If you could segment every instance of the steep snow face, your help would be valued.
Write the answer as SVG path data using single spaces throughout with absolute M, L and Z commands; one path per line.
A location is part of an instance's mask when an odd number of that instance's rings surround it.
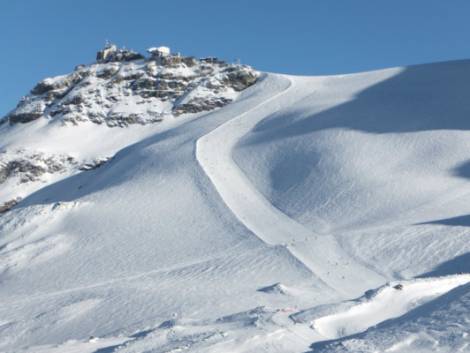
M 115 127 L 77 119 L 75 126 L 61 116 L 38 118 L 30 123 L 14 122 L 0 126 L 4 148 L 27 157 L 5 159 L 9 176 L 5 183 L 44 177 L 60 157 L 69 169 L 43 187 L 34 180 L 21 185 L 33 185 L 15 207 L 0 216 L 0 350 L 34 352 L 226 352 L 386 351 L 449 351 L 468 348 L 468 274 L 468 234 L 469 193 L 466 166 L 470 126 L 467 122 L 470 62 L 457 62 L 328 77 L 297 77 L 263 73 L 251 87 L 236 92 L 232 102 L 217 109 L 177 117 L 177 107 L 162 122 Z M 154 60 L 121 61 L 135 54 L 118 51 L 101 55 L 97 65 L 145 66 Z M 197 88 L 169 103 L 192 111 Z M 196 65 L 216 65 L 221 75 L 225 69 L 212 58 Z M 119 105 L 136 97 L 123 95 Z M 212 87 L 200 86 L 205 95 Z M 233 79 L 248 83 L 237 74 Z
M 391 276 L 418 275 L 446 260 L 470 251 L 466 231 L 449 225 L 468 225 L 464 218 L 452 219 L 470 213 L 468 198 L 470 190 L 468 167 L 470 142 L 470 92 L 467 88 L 470 81 L 469 61 L 461 61 L 350 75 L 307 79 L 302 84 L 302 92 L 310 92 L 302 95 L 294 102 L 261 120 L 238 144 L 234 151 L 234 159 L 255 186 L 277 208 L 319 234 L 335 234 L 344 247 L 366 262 L 375 264 L 376 270 Z
M 327 78 L 318 82 L 322 85 L 292 104 L 261 121 L 240 143 L 235 155 L 237 161 L 260 189 L 280 208 L 301 221 L 321 231 L 339 231 L 353 227 L 368 227 L 399 220 L 426 221 L 426 217 L 412 216 L 416 208 L 446 194 L 450 196 L 466 187 L 466 171 L 470 107 L 467 103 L 470 99 L 470 94 L 466 88 L 470 79 L 467 61 L 414 67 L 403 69 Z

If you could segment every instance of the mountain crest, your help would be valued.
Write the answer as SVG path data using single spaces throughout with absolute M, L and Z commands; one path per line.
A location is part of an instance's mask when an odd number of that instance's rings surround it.
M 216 58 L 197 58 L 171 53 L 168 47 L 149 48 L 149 57 L 125 48 L 119 48 L 113 44 L 107 43 L 105 47 L 97 53 L 96 62 L 90 65 L 80 65 L 70 74 L 44 79 L 35 86 L 27 96 L 22 99 L 14 110 L 6 116 L 10 124 L 27 123 L 42 118 L 53 120 L 59 120 L 65 124 L 78 124 L 84 122 L 107 125 L 109 127 L 123 127 L 133 124 L 147 124 L 161 121 L 166 117 L 207 111 L 227 105 L 236 97 L 237 93 L 254 84 L 259 76 L 258 72 L 247 66 L 227 63 Z

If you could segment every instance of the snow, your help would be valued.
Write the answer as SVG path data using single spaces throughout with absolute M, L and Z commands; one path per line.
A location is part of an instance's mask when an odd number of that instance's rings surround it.
M 470 285 L 468 284 L 456 288 L 447 293 L 409 311 L 404 315 L 398 318 L 386 321 L 360 334 L 350 336 L 340 340 L 317 344 L 312 346 L 313 352 L 348 352 L 361 353 L 384 352 L 412 353 L 437 352 L 468 352 L 470 345 L 468 327 L 468 315 L 470 307 L 469 293 Z
M 21 190 L 22 201 L 10 211 L 0 215 L 0 352 L 237 352 L 464 352 L 469 350 L 469 237 L 470 190 L 468 180 L 470 61 L 460 61 L 337 76 L 301 77 L 265 73 L 253 86 L 233 96 L 234 101 L 218 110 L 166 119 L 159 124 L 112 129 L 89 122 L 72 126 L 42 119 L 26 124 L 0 126 L 1 148 L 21 155 L 30 151 L 71 155 L 80 160 L 114 157 L 97 169 L 51 178 Z M 114 106 L 115 111 L 146 114 L 150 108 L 128 99 Z M 11 184 L 1 184 L 0 197 L 14 196 Z
M 327 285 L 339 292 L 356 294 L 354 285 L 361 280 L 358 294 L 363 291 L 364 281 L 369 281 L 368 286 L 372 287 L 377 284 L 383 282 L 383 278 L 357 263 L 341 250 L 334 238 L 328 235 L 320 235 L 305 228 L 277 209 L 255 189 L 231 158 L 231 152 L 238 141 L 266 116 L 275 112 L 278 108 L 278 104 L 285 104 L 299 99 L 299 92 L 306 92 L 305 87 L 295 87 L 289 78 L 285 83 L 282 91 L 243 114 L 212 131 L 197 142 L 196 149 L 196 156 L 203 169 L 209 177 L 226 204 L 243 224 L 268 245 L 282 245 L 309 271 Z M 357 278 L 357 274 L 361 274 L 361 278 Z
M 157 47 L 152 47 L 147 49 L 147 53 L 148 52 L 152 54 L 157 53 L 163 56 L 168 56 L 170 53 L 170 48 L 166 46 L 161 46 Z
M 323 336 L 330 339 L 347 336 L 364 331 L 370 327 L 374 326 L 391 318 L 398 317 L 406 313 L 430 298 L 443 294 L 458 286 L 470 282 L 470 275 L 463 275 L 454 277 L 422 280 L 405 281 L 404 283 L 393 284 L 382 288 L 372 297 L 361 301 L 347 310 L 342 309 L 339 313 L 325 316 L 317 319 L 312 322 L 313 328 Z

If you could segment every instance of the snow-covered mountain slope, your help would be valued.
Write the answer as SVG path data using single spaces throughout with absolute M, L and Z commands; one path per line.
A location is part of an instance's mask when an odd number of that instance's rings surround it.
M 161 101 L 158 95 L 144 98 L 127 86 L 96 78 L 101 67 L 121 67 L 113 75 L 128 71 L 148 76 L 148 65 L 166 71 L 169 59 L 136 57 L 134 53 L 113 48 L 97 56 L 101 62 L 77 69 L 92 71 L 90 87 L 112 106 L 104 107 L 86 95 L 72 110 L 81 117 L 72 124 L 64 112 L 53 115 L 81 86 L 51 98 L 33 95 L 12 112 L 0 129 L 6 164 L 12 160 L 39 161 L 45 170 L 59 160 L 65 171 L 41 173 L 36 180 L 19 183 L 18 179 L 30 175 L 35 168 L 8 167 L 15 171 L 0 184 L 3 201 L 22 196 L 17 205 L 0 215 L 0 352 L 305 352 L 309 351 L 368 352 L 382 351 L 437 352 L 468 351 L 469 294 L 470 271 L 468 154 L 470 141 L 470 61 L 461 61 L 328 77 L 301 77 L 259 73 L 245 66 L 221 64 L 213 59 L 195 62 L 195 66 L 209 65 L 213 71 L 186 76 L 197 83 L 186 85 L 184 94 Z M 131 115 L 138 105 L 140 124 L 115 124 L 113 109 L 125 105 Z M 45 107 L 33 121 L 25 121 L 23 106 L 40 99 Z M 202 84 L 205 98 L 191 101 L 199 107 L 179 113 L 177 108 L 184 98 L 197 95 Z M 155 123 L 150 109 L 162 109 L 163 121 Z M 46 81 L 53 91 L 64 89 L 54 86 L 62 78 Z M 103 112 L 101 124 L 94 120 L 97 111 Z M 181 58 L 178 67 L 193 71 Z M 201 83 L 214 79 L 222 86 Z M 205 104 L 220 98 L 223 104 Z
M 446 227 L 453 235 L 443 232 L 439 225 L 467 225 L 464 219 L 453 223 L 452 218 L 466 215 L 470 212 L 467 195 L 470 190 L 468 166 L 469 162 L 470 95 L 467 88 L 470 77 L 467 61 L 418 66 L 352 75 L 307 79 L 307 88 L 301 87 L 302 92 L 310 91 L 293 104 L 260 121 L 253 130 L 242 139 L 234 152 L 234 159 L 257 188 L 280 210 L 318 233 L 335 235 L 356 255 L 389 276 L 400 275 L 415 276 L 454 256 L 442 243 L 456 242 L 462 254 L 469 250 L 462 228 Z M 409 260 L 410 250 L 416 254 Z M 399 264 L 401 258 L 406 258 L 403 264 Z
M 5 204 L 4 208 L 51 181 L 56 181 L 82 170 L 89 170 L 103 163 L 124 147 L 154 133 L 162 130 L 163 126 L 174 124 L 176 120 L 187 120 L 230 103 L 243 90 L 256 82 L 260 74 L 247 66 L 226 63 L 215 58 L 198 59 L 179 55 L 158 55 L 153 50 L 149 58 L 126 49 L 119 49 L 113 45 L 109 45 L 97 54 L 97 62 L 87 65 L 80 65 L 70 74 L 44 79 L 35 86 L 1 122 L 0 129 L 0 183 L 6 186 L 0 192 L 0 207 Z

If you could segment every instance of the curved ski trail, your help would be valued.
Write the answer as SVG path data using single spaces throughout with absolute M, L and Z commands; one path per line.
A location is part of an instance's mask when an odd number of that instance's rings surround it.
M 308 269 L 333 289 L 349 297 L 363 293 L 365 289 L 376 287 L 386 281 L 380 275 L 358 263 L 345 252 L 337 242 L 334 236 L 316 234 L 285 214 L 268 201 L 262 193 L 258 191 L 232 158 L 232 151 L 239 140 L 248 133 L 261 121 L 270 115 L 293 104 L 304 96 L 310 93 L 315 86 L 303 84 L 302 78 L 269 75 L 266 79 L 287 81 L 284 89 L 250 109 L 224 123 L 197 140 L 195 153 L 197 160 L 223 200 L 233 213 L 245 226 L 265 243 L 272 246 L 283 246 Z

